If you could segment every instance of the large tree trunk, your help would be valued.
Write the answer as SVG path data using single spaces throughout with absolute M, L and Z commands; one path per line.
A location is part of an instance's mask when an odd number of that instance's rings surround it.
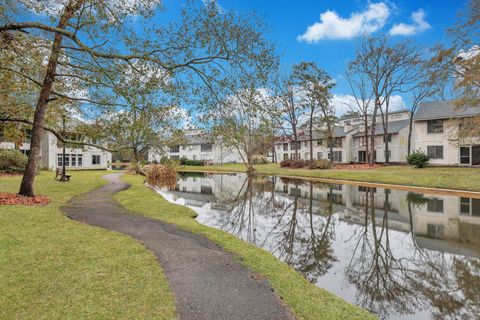
M 371 131 L 370 141 L 371 145 L 370 144 L 371 152 L 371 156 L 369 164 L 371 166 L 373 166 L 375 161 L 374 157 L 375 153 L 375 136 L 376 120 L 378 109 L 380 106 L 379 98 L 377 97 L 376 96 L 375 103 L 375 110 L 374 110 L 372 118 Z
M 20 187 L 19 194 L 25 196 L 34 197 L 33 185 L 36 173 L 37 165 L 40 155 L 45 114 L 54 82 L 63 36 L 62 34 L 56 33 L 54 39 L 43 83 L 36 106 L 32 128 L 32 135 L 30 147 L 30 153 Z M 77 2 L 70 1 L 65 8 L 63 13 L 57 26 L 58 29 L 65 29 L 68 21 L 70 20 L 83 1 L 81 0 Z
M 312 106 L 310 114 L 310 124 L 309 137 L 310 155 L 310 159 L 308 160 L 312 161 L 314 160 L 313 157 L 313 121 L 313 116 L 314 110 Z

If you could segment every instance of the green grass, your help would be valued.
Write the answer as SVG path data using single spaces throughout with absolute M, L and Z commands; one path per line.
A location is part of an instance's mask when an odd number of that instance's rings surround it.
M 137 241 L 124 235 L 70 220 L 60 211 L 60 207 L 71 197 L 101 186 L 105 182 L 100 178 L 106 172 L 74 172 L 71 183 L 54 182 L 52 172 L 43 172 L 36 179 L 36 193 L 50 196 L 53 201 L 47 206 L 0 206 L 0 319 L 175 319 L 175 302 L 166 280 L 154 255 Z M 0 192 L 17 192 L 20 181 L 20 177 L 0 177 Z
M 170 203 L 162 197 L 144 186 L 142 177 L 125 175 L 122 179 L 132 184 L 132 187 L 115 195 L 116 200 L 132 213 L 144 215 L 174 224 L 190 232 L 203 235 L 221 246 L 227 251 L 235 254 L 242 262 L 246 266 L 255 272 L 267 278 L 275 290 L 283 299 L 296 316 L 300 319 L 370 319 L 374 317 L 366 311 L 348 303 L 342 299 L 310 283 L 302 276 L 268 252 L 245 242 L 223 231 L 205 226 L 198 223 L 193 219 L 195 212 L 188 208 Z
M 325 170 L 291 169 L 280 168 L 278 164 L 255 165 L 255 172 L 260 174 L 292 176 L 331 179 L 347 180 L 398 185 L 404 185 L 445 189 L 451 189 L 469 191 L 480 191 L 480 183 L 478 183 L 480 176 L 480 168 L 438 167 L 430 167 L 418 169 L 407 166 L 387 166 L 373 169 L 361 170 L 357 169 Z M 246 167 L 242 164 L 227 164 L 222 166 L 218 165 L 210 166 L 181 166 L 178 170 L 189 171 L 221 171 L 226 172 L 230 171 L 239 172 L 244 172 Z

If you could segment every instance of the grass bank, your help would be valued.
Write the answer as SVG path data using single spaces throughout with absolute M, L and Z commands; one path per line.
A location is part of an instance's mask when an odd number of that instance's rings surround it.
M 374 317 L 366 311 L 348 303 L 336 296 L 310 283 L 302 276 L 268 252 L 245 242 L 223 231 L 205 226 L 198 223 L 193 219 L 195 212 L 188 208 L 170 203 L 153 191 L 143 185 L 143 177 L 126 175 L 121 178 L 132 185 L 132 187 L 117 194 L 114 198 L 131 212 L 158 219 L 178 226 L 190 232 L 203 235 L 223 247 L 226 251 L 234 253 L 241 259 L 243 264 L 255 272 L 267 278 L 273 287 L 299 319 L 373 319 Z
M 66 183 L 54 182 L 52 172 L 43 172 L 37 177 L 35 187 L 37 193 L 52 197 L 52 202 L 47 206 L 0 206 L 0 280 L 0 319 L 175 319 L 175 302 L 161 269 L 154 255 L 135 240 L 127 236 L 70 220 L 59 209 L 72 197 L 101 186 L 106 182 L 100 178 L 106 172 L 74 172 L 71 182 Z M 20 177 L 0 177 L 0 192 L 17 192 L 20 181 Z
M 388 166 L 372 169 L 363 170 L 359 169 L 352 170 L 346 169 L 315 170 L 301 169 L 292 169 L 280 168 L 278 164 L 255 165 L 256 173 L 262 174 L 320 178 L 359 181 L 375 183 L 383 183 L 397 185 L 401 185 L 470 191 L 480 191 L 480 168 L 438 167 L 430 167 L 419 169 L 407 166 Z M 218 165 L 210 166 L 180 166 L 178 170 L 191 171 L 239 172 L 245 172 L 245 166 L 242 164 L 226 164 L 222 166 Z

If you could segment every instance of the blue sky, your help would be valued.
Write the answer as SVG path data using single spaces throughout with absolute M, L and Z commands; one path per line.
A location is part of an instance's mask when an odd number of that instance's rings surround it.
M 278 52 L 281 56 L 281 65 L 282 71 L 287 72 L 293 65 L 302 61 L 314 61 L 328 72 L 337 82 L 337 86 L 334 90 L 335 95 L 349 95 L 349 89 L 342 77 L 347 62 L 353 59 L 355 50 L 355 36 L 367 31 L 372 34 L 391 33 L 393 41 L 407 38 L 427 47 L 440 43 L 446 43 L 445 29 L 453 24 L 458 11 L 467 3 L 462 0 L 425 0 L 409 1 L 405 0 L 387 1 L 368 1 L 360 0 L 346 1 L 342 0 L 332 1 L 326 1 L 298 0 L 294 1 L 280 0 L 217 0 L 217 4 L 224 10 L 233 10 L 239 12 L 247 12 L 253 10 L 260 16 L 271 29 L 268 39 L 278 44 Z M 165 4 L 168 13 L 168 7 L 177 1 L 167 0 Z M 403 100 L 408 104 L 408 97 L 404 96 Z M 307 32 L 310 26 L 314 27 Z

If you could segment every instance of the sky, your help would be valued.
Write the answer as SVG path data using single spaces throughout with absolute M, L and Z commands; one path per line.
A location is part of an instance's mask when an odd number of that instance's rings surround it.
M 334 93 L 339 115 L 345 111 L 345 106 L 340 102 L 351 92 L 343 76 L 346 64 L 354 58 L 356 38 L 365 32 L 376 36 L 383 33 L 391 35 L 392 41 L 408 39 L 428 48 L 438 43 L 448 43 L 444 30 L 454 24 L 457 12 L 466 5 L 467 1 L 461 0 L 416 0 L 374 1 L 354 0 L 350 1 L 340 0 L 333 1 L 307 0 L 216 0 L 217 5 L 223 10 L 233 10 L 237 12 L 255 11 L 271 30 L 267 38 L 278 45 L 277 53 L 281 56 L 281 72 L 288 72 L 294 64 L 304 61 L 314 61 L 334 78 L 337 83 Z M 408 96 L 396 96 L 396 108 L 408 107 Z M 165 0 L 166 9 L 176 0 Z

